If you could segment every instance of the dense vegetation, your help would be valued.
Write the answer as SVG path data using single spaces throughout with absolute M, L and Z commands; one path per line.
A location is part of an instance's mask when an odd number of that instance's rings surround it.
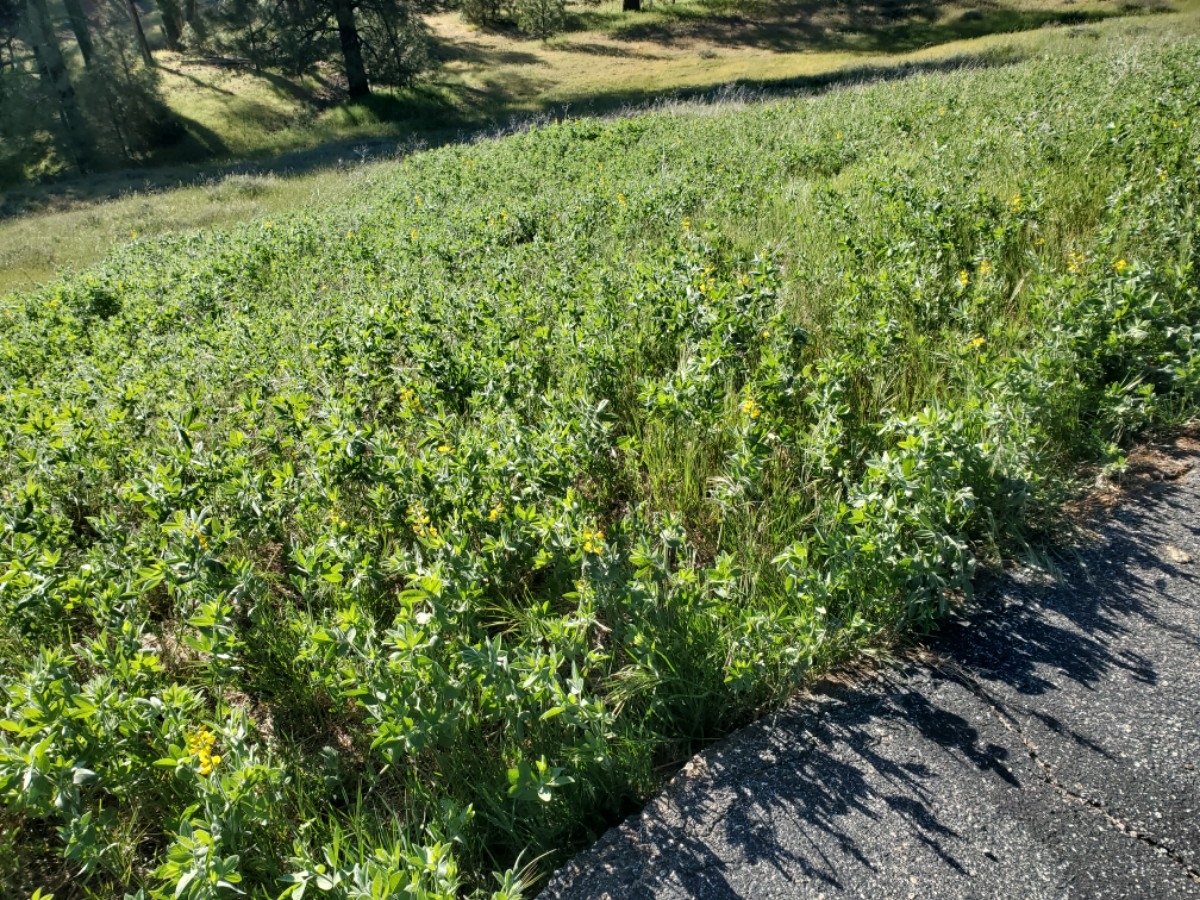
M 926 76 L 732 113 L 565 122 L 499 141 L 420 154 L 384 171 L 320 222 L 299 213 L 235 229 L 132 244 L 89 273 L 0 300 L 0 797 L 0 883 L 7 895 L 213 897 L 444 897 L 522 894 L 522 866 L 540 858 L 539 869 L 634 805 L 697 746 L 752 717 L 829 664 L 924 628 L 969 593 L 974 565 L 1037 535 L 1082 463 L 1118 467 L 1130 439 L 1193 414 L 1200 400 L 1200 219 L 1200 42 L 1123 33 L 1074 41 L 1037 60 Z
M 978 50 L 988 37 L 1022 33 L 1021 43 L 1033 45 L 1042 26 L 1090 24 L 1147 13 L 1194 14 L 1199 0 L 1071 0 L 887 0 L 866 6 L 805 0 L 669 0 L 630 12 L 627 0 L 430 0 L 0 0 L 0 188 L 74 181 L 66 196 L 88 196 L 107 182 L 98 174 L 133 167 L 150 170 L 154 184 L 194 183 L 214 173 L 191 168 L 253 159 L 279 172 L 335 163 L 364 149 L 377 156 L 413 139 L 440 142 L 470 131 L 503 127 L 515 117 L 572 111 L 605 112 L 658 99 L 665 91 L 716 89 L 733 81 L 768 86 L 857 66 L 889 64 L 899 53 L 926 63 L 940 56 Z M 51 192 L 28 190 L 0 197 L 0 220 L 16 210 L 41 207 Z M 122 178 L 124 190 L 148 186 Z M 279 156 L 305 150 L 303 159 Z

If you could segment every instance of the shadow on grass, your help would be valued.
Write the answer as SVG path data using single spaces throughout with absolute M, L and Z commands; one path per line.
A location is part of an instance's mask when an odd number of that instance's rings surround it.
M 547 105 L 513 116 L 495 96 L 499 93 L 511 102 L 537 95 L 544 85 L 522 76 L 510 76 L 481 88 L 446 87 L 430 82 L 408 90 L 402 95 L 377 95 L 344 108 L 361 121 L 396 125 L 388 135 L 335 141 L 307 149 L 225 164 L 187 164 L 202 158 L 228 154 L 228 149 L 218 135 L 193 120 L 184 120 L 187 135 L 170 153 L 177 165 L 128 169 L 10 190 L 0 200 L 0 221 L 22 215 L 115 199 L 136 192 L 149 193 L 213 183 L 231 175 L 301 176 L 373 161 L 399 158 L 414 150 L 469 142 L 521 132 L 566 116 L 636 115 L 676 103 L 719 104 L 733 100 L 749 102 L 815 94 L 829 90 L 938 72 L 1012 65 L 1024 58 L 1018 52 L 994 52 L 939 60 L 850 67 L 824 74 L 780 79 L 744 79 L 732 83 L 664 92 L 651 90 L 615 91 Z
M 664 5 L 656 7 L 654 18 L 611 27 L 611 18 L 605 18 L 611 38 L 620 41 L 638 41 L 670 46 L 694 43 L 731 49 L 751 47 L 779 52 L 850 52 L 899 53 L 992 34 L 1025 31 L 1052 25 L 1080 25 L 1123 15 L 1123 10 L 1018 9 L 983 0 L 969 10 L 944 0 L 784 0 L 740 6 L 722 2 L 677 7 Z M 591 20 L 603 14 L 584 11 L 577 14 L 574 25 L 584 30 L 597 24 Z
M 225 96 L 231 97 L 236 96 L 233 92 L 202 79 L 191 73 L 178 68 L 172 68 L 164 63 L 160 62 L 158 67 L 161 71 L 169 73 L 177 77 L 188 81 L 200 89 L 210 91 Z

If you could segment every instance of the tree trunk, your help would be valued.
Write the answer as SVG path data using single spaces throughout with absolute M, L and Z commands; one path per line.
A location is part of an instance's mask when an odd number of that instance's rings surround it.
M 87 122 L 83 116 L 47 9 L 46 0 L 27 0 L 27 11 L 34 51 L 40 77 L 46 82 L 58 99 L 61 119 L 67 135 L 67 145 L 78 168 L 85 172 L 90 169 L 92 160 L 92 143 Z
M 204 42 L 207 38 L 207 32 L 205 24 L 202 17 L 199 12 L 196 0 L 184 0 L 183 15 L 184 21 L 192 28 L 197 40 Z
M 335 0 L 335 13 L 348 83 L 348 93 L 351 98 L 360 98 L 370 95 L 370 87 L 362 56 L 362 42 L 356 27 L 353 0 Z
M 80 50 L 85 66 L 90 64 L 94 48 L 90 33 L 89 23 L 81 0 L 63 0 L 70 24 Z
M 142 25 L 140 17 L 135 0 L 127 0 L 127 6 L 135 31 L 140 52 L 146 65 L 150 67 L 155 67 L 155 62 L 144 31 Z
M 175 52 L 179 50 L 183 26 L 183 17 L 180 9 L 175 0 L 154 0 L 160 12 L 162 21 L 164 41 L 168 50 Z
M 623 0 L 622 10 L 627 12 L 630 11 L 641 12 L 641 0 Z

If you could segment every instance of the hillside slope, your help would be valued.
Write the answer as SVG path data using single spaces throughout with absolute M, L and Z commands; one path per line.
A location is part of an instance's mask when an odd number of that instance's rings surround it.
M 1065 41 L 1052 53 L 706 116 L 675 114 L 557 124 L 499 141 L 423 153 L 385 169 L 318 220 L 304 214 L 128 246 L 91 272 L 0 301 L 0 671 L 5 699 L 0 735 L 0 883 L 18 897 L 40 886 L 60 896 L 249 896 L 432 897 L 519 891 L 521 877 L 489 875 L 574 846 L 627 811 L 696 748 L 784 698 L 815 671 L 925 627 L 968 592 L 977 558 L 993 559 L 1046 528 L 1080 465 L 1118 466 L 1133 435 L 1192 416 L 1200 405 L 1200 284 L 1196 278 L 1200 111 L 1197 40 L 1130 27 Z

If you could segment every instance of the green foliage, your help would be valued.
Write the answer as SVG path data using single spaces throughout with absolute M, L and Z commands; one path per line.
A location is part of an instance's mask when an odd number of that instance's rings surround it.
M 346 65 L 337 16 L 339 0 L 300 0 L 288 4 L 271 0 L 229 0 L 219 5 L 213 19 L 221 27 L 209 40 L 222 51 L 241 55 L 253 61 L 255 66 L 279 69 L 289 75 L 311 74 L 327 63 L 344 70 Z M 430 64 L 429 38 L 420 14 L 425 6 L 418 0 L 347 0 L 351 20 L 355 25 L 366 71 L 372 83 L 394 86 L 405 85 Z
M 518 26 L 524 33 L 541 39 L 545 39 L 563 30 L 566 21 L 565 0 L 514 0 L 514 10 Z
M 459 8 L 466 21 L 478 25 L 493 25 L 498 23 L 509 14 L 511 5 L 509 0 L 460 0 Z
M 1079 465 L 1112 463 L 1138 434 L 1184 420 L 1200 408 L 1200 285 L 1196 279 L 1200 101 L 1191 39 L 1057 55 L 997 70 L 957 72 L 710 117 L 671 115 L 555 124 L 499 141 L 418 154 L 384 171 L 321 222 L 304 215 L 131 245 L 100 268 L 0 302 L 0 797 L 19 872 L 45 873 L 49 855 L 97 896 L 519 897 L 533 881 L 519 860 L 566 849 L 624 813 L 657 784 L 655 773 L 784 697 L 818 670 L 934 623 L 969 592 L 975 566 L 1045 528 Z
M 91 18 L 92 48 L 88 64 L 69 74 L 69 87 L 81 112 L 75 127 L 83 131 L 93 163 L 103 159 L 137 162 L 150 150 L 171 146 L 183 135 L 182 127 L 161 99 L 157 70 L 147 66 L 132 48 L 127 11 L 115 3 L 98 4 Z M 8 60 L 0 59 L 0 174 L 0 185 L 59 174 L 72 165 L 71 145 L 81 137 L 67 133 L 61 99 L 39 74 L 33 45 L 36 32 L 16 5 L 8 10 L 0 8 L 0 32 L 8 41 Z

